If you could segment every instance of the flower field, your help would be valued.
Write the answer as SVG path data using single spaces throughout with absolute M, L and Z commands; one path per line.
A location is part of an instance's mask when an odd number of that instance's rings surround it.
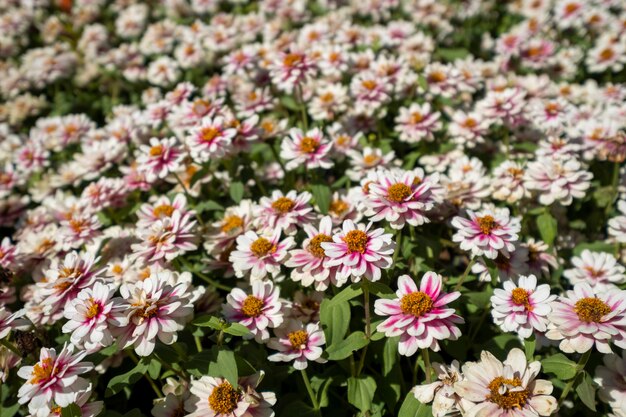
M 617 0 L 0 0 L 0 416 L 169 417 L 486 417 L 585 416 L 626 417 L 626 2 Z

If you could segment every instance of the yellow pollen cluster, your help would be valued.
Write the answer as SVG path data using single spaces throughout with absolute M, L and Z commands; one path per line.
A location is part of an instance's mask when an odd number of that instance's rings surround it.
M 218 128 L 212 127 L 206 127 L 201 130 L 200 135 L 201 140 L 205 142 L 211 142 L 221 134 L 221 132 Z
M 358 230 L 352 230 L 347 233 L 343 239 L 347 246 L 348 253 L 358 252 L 362 254 L 366 251 L 368 240 L 368 236 L 364 231 Z
M 479 217 L 476 219 L 478 223 L 480 229 L 483 234 L 489 234 L 494 230 L 500 227 L 494 218 L 495 217 L 493 217 L 489 215 L 485 215 L 487 216 Z
M 615 52 L 610 48 L 606 48 L 602 50 L 599 55 L 600 61 L 608 61 L 614 58 Z
M 589 297 L 578 300 L 573 308 L 580 320 L 587 323 L 592 322 L 600 323 L 603 316 L 608 314 L 613 310 L 603 301 L 594 297 Z
M 295 206 L 295 202 L 292 200 L 286 197 L 281 197 L 272 203 L 272 208 L 276 211 L 282 214 L 284 214 L 292 210 Z
M 215 387 L 208 399 L 210 408 L 217 414 L 230 414 L 237 408 L 237 404 L 241 396 L 239 392 L 231 386 L 233 385 L 226 381 Z
M 254 255 L 260 258 L 270 253 L 274 253 L 276 251 L 276 247 L 268 240 L 262 237 L 260 237 L 251 244 L 250 249 Z
M 428 75 L 427 80 L 431 82 L 439 83 L 445 81 L 447 77 L 446 77 L 445 73 L 444 73 L 440 71 L 434 71 Z
M 387 191 L 387 199 L 394 202 L 398 203 L 403 201 L 412 194 L 412 189 L 407 185 L 403 183 L 396 183 L 389 187 Z
M 32 377 L 30 380 L 30 384 L 38 384 L 42 382 L 46 381 L 53 375 L 54 366 L 52 358 L 46 358 L 34 365 L 32 372 Z
M 223 220 L 221 228 L 222 233 L 229 233 L 234 230 L 242 227 L 244 223 L 243 219 L 241 217 L 234 215 L 229 215 L 231 216 L 226 216 Z
M 487 386 L 491 392 L 487 398 L 490 401 L 496 404 L 501 408 L 507 410 L 515 408 L 522 409 L 525 405 L 529 396 L 529 391 L 526 389 L 511 391 L 510 388 L 516 388 L 521 386 L 522 382 L 519 377 L 515 377 L 512 379 L 506 379 L 503 377 L 497 377 Z
M 90 304 L 85 316 L 90 319 L 95 317 L 99 315 L 102 310 L 102 309 L 101 305 L 92 298 L 88 300 Z
M 299 54 L 292 53 L 287 55 L 286 55 L 284 59 L 283 60 L 283 64 L 287 67 L 292 67 L 301 62 L 302 58 Z
M 521 169 L 515 168 L 509 168 L 507 171 L 509 174 L 516 178 L 520 178 L 523 174 L 525 172 Z
M 319 148 L 320 144 L 318 140 L 307 136 L 303 138 L 302 139 L 300 143 L 300 150 L 305 153 L 313 153 Z
M 330 205 L 329 209 L 329 213 L 330 212 L 336 215 L 340 215 L 347 211 L 349 207 L 347 203 L 345 201 L 341 200 L 333 200 Z
M 369 155 L 364 156 L 363 161 L 366 165 L 370 165 L 374 164 L 378 162 L 380 158 L 377 156 L 373 154 L 369 154 Z
M 477 122 L 475 119 L 471 118 L 467 118 L 464 122 L 464 126 L 468 128 L 472 128 L 476 127 L 478 123 Z
M 373 90 L 377 87 L 377 83 L 373 80 L 365 80 L 361 83 L 364 88 L 371 91 L 372 90 Z
M 153 210 L 153 215 L 158 218 L 165 217 L 171 217 L 175 209 L 172 205 L 164 204 L 162 205 L 156 206 Z
M 152 156 L 154 157 L 162 155 L 163 151 L 163 146 L 161 145 L 154 145 L 156 146 L 152 146 L 149 151 L 150 156 Z
M 419 112 L 413 112 L 411 115 L 410 120 L 411 124 L 416 124 L 420 123 L 424 119 L 423 115 Z
M 419 291 L 404 295 L 400 301 L 400 307 L 403 313 L 412 315 L 416 317 L 420 317 L 432 310 L 433 306 L 433 301 L 430 296 L 423 292 Z
M 296 350 L 301 350 L 305 348 L 308 340 L 308 333 L 304 330 L 298 330 L 288 334 L 288 338 L 290 342 L 293 349 Z
M 317 258 L 323 258 L 325 255 L 324 249 L 321 247 L 321 243 L 328 242 L 332 242 L 332 238 L 330 236 L 323 234 L 318 234 L 311 239 L 306 249 Z
M 259 317 L 262 313 L 262 309 L 264 306 L 264 302 L 260 299 L 252 295 L 249 295 L 242 304 L 241 310 L 244 315 L 248 317 L 254 318 Z
M 517 305 L 523 305 L 527 311 L 532 311 L 533 307 L 530 304 L 529 300 L 530 294 L 525 289 L 517 287 L 512 292 L 512 301 Z

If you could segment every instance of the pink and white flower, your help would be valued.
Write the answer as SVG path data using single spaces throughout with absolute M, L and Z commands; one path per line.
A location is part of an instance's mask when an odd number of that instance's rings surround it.
M 268 348 L 280 351 L 267 357 L 269 361 L 276 362 L 293 362 L 294 369 L 301 370 L 306 369 L 308 365 L 308 361 L 314 361 L 320 363 L 324 363 L 328 361 L 321 357 L 323 351 L 322 347 L 325 343 L 325 336 L 318 323 L 309 323 L 305 325 L 301 322 L 296 320 L 291 319 L 286 321 L 282 326 L 274 330 L 276 337 L 271 339 L 268 343 Z
M 548 315 L 551 311 L 550 304 L 556 299 L 556 295 L 550 295 L 550 287 L 547 283 L 537 286 L 537 278 L 533 275 L 519 277 L 517 285 L 511 280 L 503 282 L 503 289 L 498 288 L 494 289 L 494 294 L 491 298 L 493 320 L 503 331 L 516 333 L 523 339 L 529 338 L 534 330 L 543 333 L 547 331 Z
M 73 355 L 74 345 L 66 344 L 57 355 L 55 348 L 41 348 L 38 362 L 33 366 L 23 366 L 18 371 L 18 376 L 27 380 L 19 389 L 18 396 L 20 405 L 28 403 L 30 413 L 34 413 L 53 403 L 64 408 L 74 401 L 77 393 L 86 389 L 89 385 L 86 379 L 79 376 L 93 369 L 93 364 L 89 362 L 81 362 L 87 353 L 83 351 Z
M 612 410 L 616 417 L 626 415 L 626 381 L 624 377 L 626 374 L 626 351 L 622 351 L 621 358 L 618 354 L 604 355 L 603 359 L 604 365 L 601 365 L 596 368 L 594 381 L 599 385 L 598 395 L 601 400 L 611 406 Z
M 539 202 L 543 205 L 550 205 L 556 202 L 562 205 L 567 206 L 571 205 L 574 198 L 578 199 L 583 198 L 591 185 L 592 173 L 585 170 L 580 162 L 575 157 L 561 157 L 557 158 L 547 157 L 540 157 L 535 161 L 528 162 L 528 167 L 525 173 L 525 185 L 527 189 L 534 191 L 539 195 Z
M 226 320 L 239 323 L 246 327 L 250 330 L 250 334 L 243 337 L 249 338 L 253 337 L 260 343 L 268 340 L 270 336 L 268 328 L 275 328 L 281 325 L 283 321 L 283 305 L 279 298 L 280 293 L 278 288 L 275 288 L 271 281 L 264 281 L 256 280 L 251 283 L 251 294 L 246 294 L 241 288 L 233 288 L 226 298 L 227 303 L 223 305 L 223 313 Z
M 149 145 L 141 145 L 139 149 L 140 153 L 137 159 L 138 171 L 145 173 L 147 181 L 153 182 L 159 179 L 163 179 L 172 172 L 176 172 L 180 167 L 184 155 L 176 138 L 172 137 L 161 139 L 154 137 L 149 140 Z
M 437 375 L 437 380 L 431 383 L 415 386 L 411 391 L 417 400 L 424 404 L 432 403 L 432 411 L 434 417 L 443 417 L 462 410 L 462 406 L 458 404 L 461 400 L 454 390 L 454 384 L 462 379 L 459 361 L 453 360 L 450 366 L 445 365 L 435 362 L 432 363 L 433 369 Z
M 273 190 L 271 198 L 265 197 L 260 198 L 260 208 L 257 214 L 256 224 L 261 228 L 269 231 L 282 230 L 288 235 L 295 234 L 299 225 L 310 223 L 314 219 L 313 210 L 309 203 L 312 196 L 310 193 L 305 191 L 301 193 L 292 190 L 285 194 L 278 190 Z
M 292 128 L 289 133 L 290 137 L 282 140 L 281 147 L 280 157 L 287 161 L 285 168 L 288 170 L 294 170 L 303 165 L 308 169 L 321 168 L 326 169 L 330 169 L 334 164 L 329 157 L 329 153 L 332 147 L 332 143 L 328 142 L 324 137 L 322 132 L 319 128 L 315 128 L 304 133 L 299 128 Z
M 392 255 L 395 249 L 395 244 L 392 240 L 392 234 L 386 234 L 382 228 L 372 229 L 372 223 L 365 225 L 361 223 L 355 224 L 350 220 L 344 220 L 341 231 L 333 236 L 333 242 L 322 242 L 321 247 L 329 259 L 326 266 L 337 266 L 337 280 L 344 280 L 351 276 L 353 282 L 359 282 L 363 276 L 370 281 L 378 281 L 381 277 L 381 269 L 386 269 L 392 266 Z
M 188 135 L 185 139 L 186 143 L 189 148 L 191 157 L 198 163 L 205 163 L 213 159 L 220 158 L 229 152 L 232 143 L 237 133 L 236 129 L 229 127 L 222 116 L 218 116 L 214 118 L 204 118 L 198 126 L 190 130 Z
M 396 293 L 397 298 L 391 299 L 378 299 L 375 303 L 375 313 L 381 316 L 391 316 L 377 326 L 377 330 L 389 337 L 401 336 L 398 348 L 400 355 L 411 356 L 416 353 L 418 349 L 430 349 L 434 351 L 440 351 L 439 341 L 448 339 L 455 340 L 461 336 L 461 331 L 456 325 L 464 322 L 463 318 L 455 314 L 455 310 L 451 308 L 446 308 L 448 304 L 460 297 L 461 293 L 457 291 L 450 293 L 442 293 L 442 277 L 434 272 L 426 272 L 422 278 L 419 289 L 411 277 L 407 275 L 403 275 L 398 278 L 398 289 Z
M 249 273 L 251 280 L 255 280 L 264 279 L 269 273 L 272 277 L 276 277 L 280 272 L 280 267 L 288 253 L 288 250 L 295 245 L 293 237 L 288 237 L 281 241 L 281 231 L 277 230 L 271 235 L 260 235 L 253 231 L 249 231 L 238 237 L 236 241 L 237 245 L 236 250 L 230 253 L 229 260 L 233 266 L 236 276 L 240 278 Z
M 584 282 L 600 291 L 610 289 L 626 282 L 625 267 L 617 263 L 616 259 L 612 254 L 603 252 L 592 252 L 586 249 L 579 255 L 572 257 L 571 262 L 575 268 L 565 270 L 562 275 L 573 285 Z
M 468 219 L 463 217 L 457 216 L 452 219 L 452 225 L 458 230 L 453 236 L 452 241 L 460 243 L 460 248 L 467 251 L 471 251 L 473 257 L 483 255 L 490 259 L 495 259 L 498 255 L 498 251 L 502 251 L 506 254 L 515 250 L 514 242 L 518 241 L 518 234 L 521 229 L 520 219 L 516 217 L 510 217 L 508 208 L 496 208 L 494 209 L 488 209 L 478 212 L 467 210 Z
M 552 303 L 552 312 L 549 317 L 550 322 L 546 337 L 552 340 L 560 341 L 559 349 L 567 353 L 583 353 L 595 347 L 599 352 L 608 354 L 612 352 L 610 342 L 623 349 L 626 349 L 626 291 L 615 288 L 601 292 L 586 283 L 580 283 L 575 285 L 573 289 L 566 292 L 566 296 L 560 297 Z
M 264 374 L 261 372 L 247 377 L 238 379 L 238 387 L 233 387 L 226 379 L 203 376 L 197 380 L 192 380 L 190 389 L 191 395 L 185 402 L 185 409 L 188 417 L 271 417 L 275 415 L 271 407 L 276 403 L 276 395 L 271 392 L 257 392 L 256 389 Z
M 427 102 L 421 105 L 416 103 L 407 108 L 400 108 L 399 115 L 395 120 L 396 124 L 395 130 L 399 133 L 399 139 L 404 142 L 411 143 L 417 143 L 423 140 L 428 141 L 434 141 L 434 132 L 441 130 L 442 125 L 440 119 L 440 112 L 432 111 L 430 103 Z
M 550 416 L 557 408 L 557 400 L 550 395 L 553 389 L 552 383 L 547 380 L 536 379 L 542 364 L 538 361 L 527 363 L 524 352 L 518 348 L 514 348 L 509 352 L 505 361 L 501 362 L 489 352 L 483 351 L 479 362 L 467 362 L 462 368 L 464 379 L 455 383 L 455 391 L 462 399 L 469 402 L 465 407 L 463 415 L 468 416 L 511 417 L 525 417 Z

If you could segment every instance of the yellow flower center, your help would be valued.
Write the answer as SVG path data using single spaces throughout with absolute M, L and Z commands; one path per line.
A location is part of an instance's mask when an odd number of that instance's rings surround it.
M 332 242 L 332 238 L 330 236 L 323 234 L 318 234 L 311 239 L 306 249 L 317 258 L 323 258 L 325 255 L 325 250 L 321 247 L 321 243 L 328 242 Z
M 492 230 L 499 228 L 499 226 L 494 217 L 490 216 L 491 215 L 487 215 L 485 216 L 476 218 L 480 229 L 483 234 L 490 234 Z
M 98 303 L 92 298 L 88 300 L 90 304 L 86 314 L 86 318 L 90 319 L 95 317 L 100 314 L 102 310 L 101 305 Z
M 601 61 L 607 61 L 611 60 L 614 56 L 615 55 L 614 51 L 610 48 L 606 48 L 602 50 L 599 56 Z
M 288 338 L 294 350 L 301 350 L 305 348 L 308 340 L 308 333 L 304 330 L 298 330 L 288 334 Z
M 164 204 L 157 206 L 153 209 L 153 215 L 158 218 L 165 217 L 171 217 L 175 209 L 172 205 Z
M 417 124 L 421 122 L 424 118 L 422 114 L 419 112 L 413 112 L 411 115 L 410 122 L 413 124 Z
M 370 90 L 370 91 L 375 89 L 377 85 L 377 83 L 373 80 L 363 80 L 361 84 L 365 89 Z
M 439 83 L 445 81 L 447 77 L 446 76 L 442 71 L 434 71 L 428 75 L 427 80 L 430 82 Z
M 287 55 L 286 55 L 284 59 L 283 60 L 283 64 L 287 67 L 292 67 L 301 62 L 302 58 L 300 54 L 291 53 Z
M 243 301 L 241 311 L 245 316 L 254 318 L 259 317 L 262 313 L 262 309 L 264 306 L 264 302 L 260 299 L 252 295 L 250 295 Z
M 339 216 L 348 210 L 349 206 L 345 201 L 341 200 L 335 200 L 333 201 L 332 201 L 329 208 L 329 212 Z
M 276 211 L 282 214 L 284 214 L 292 210 L 295 206 L 295 202 L 292 200 L 286 197 L 281 197 L 276 200 L 276 201 L 272 203 L 272 208 Z
M 528 311 L 532 311 L 533 307 L 530 304 L 529 300 L 530 294 L 525 289 L 517 287 L 512 292 L 512 301 L 517 305 L 523 305 Z
M 467 118 L 464 123 L 464 126 L 468 128 L 473 128 L 477 126 L 477 122 L 475 119 L 471 118 Z
M 362 254 L 365 253 L 367 245 L 368 240 L 368 236 L 364 231 L 358 230 L 352 230 L 347 233 L 343 239 L 347 245 L 348 253 L 358 252 Z
M 574 309 L 580 320 L 588 323 L 593 322 L 600 323 L 603 316 L 608 314 L 613 310 L 603 301 L 594 297 L 589 297 L 587 298 L 582 298 L 576 302 Z
M 163 146 L 161 145 L 154 145 L 156 146 L 152 146 L 149 151 L 150 156 L 154 156 L 154 157 L 162 155 L 163 151 Z
M 274 253 L 276 251 L 276 247 L 268 240 L 266 238 L 260 237 L 251 244 L 250 249 L 254 255 L 260 258 L 270 253 Z
M 243 227 L 244 222 L 242 218 L 238 216 L 234 215 L 229 216 L 225 217 L 222 223 L 221 230 L 224 233 L 229 233 L 234 230 Z
M 366 165 L 371 165 L 376 163 L 379 161 L 379 157 L 373 154 L 369 154 L 369 155 L 364 156 L 363 160 Z
M 34 365 L 32 372 L 32 377 L 30 381 L 31 384 L 39 384 L 50 379 L 53 374 L 54 366 L 52 358 L 46 358 Z
M 307 136 L 307 137 L 302 138 L 300 145 L 300 150 L 305 153 L 313 153 L 319 148 L 320 144 L 318 140 Z
M 430 296 L 423 292 L 419 291 L 404 295 L 400 301 L 400 306 L 403 313 L 412 315 L 416 317 L 420 317 L 424 315 L 430 311 L 433 307 L 433 301 Z
M 235 389 L 232 386 L 227 380 L 214 388 L 208 400 L 210 408 L 217 414 L 230 414 L 237 408 L 237 404 L 241 396 L 239 392 Z
M 498 377 L 491 381 L 488 387 L 491 392 L 486 399 L 496 404 L 501 408 L 507 410 L 515 408 L 522 409 L 525 405 L 529 396 L 529 391 L 525 389 L 512 391 L 511 388 L 516 388 L 521 386 L 522 382 L 519 377 L 515 377 L 512 379 L 506 379 L 503 377 Z
M 516 178 L 520 178 L 523 174 L 525 172 L 521 169 L 515 168 L 511 167 L 513 168 L 508 168 L 507 171 L 509 174 Z
M 387 199 L 394 202 L 398 203 L 403 201 L 412 194 L 412 189 L 407 185 L 403 183 L 396 183 L 389 187 L 387 191 Z
M 200 136 L 202 141 L 211 143 L 217 137 L 221 134 L 220 130 L 218 128 L 212 127 L 206 127 L 201 129 Z
M 334 99 L 334 95 L 332 93 L 328 92 L 320 96 L 320 100 L 324 103 L 326 104 L 330 104 Z
M 111 269 L 112 273 L 116 275 L 121 275 L 119 274 L 123 273 L 123 267 L 119 264 L 114 264 Z

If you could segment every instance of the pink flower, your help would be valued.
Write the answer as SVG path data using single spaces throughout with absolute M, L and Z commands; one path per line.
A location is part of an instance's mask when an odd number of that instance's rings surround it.
M 251 334 L 248 338 L 255 337 L 256 341 L 260 343 L 269 339 L 269 335 L 268 328 L 275 328 L 281 325 L 283 321 L 283 306 L 279 298 L 279 289 L 274 287 L 271 281 L 264 281 L 256 280 L 251 283 L 252 291 L 249 295 L 239 288 L 233 288 L 226 298 L 227 303 L 223 305 L 223 313 L 225 318 L 230 321 L 236 322 L 245 326 L 250 330 Z
M 33 413 L 42 408 L 51 405 L 52 401 L 58 406 L 65 407 L 74 401 L 76 394 L 89 386 L 87 380 L 79 376 L 93 369 L 93 363 L 80 361 L 88 354 L 84 351 L 73 355 L 74 346 L 65 344 L 57 356 L 55 349 L 41 348 L 39 361 L 33 366 L 23 366 L 18 371 L 18 376 L 27 380 L 19 389 L 18 396 L 20 405 L 29 402 L 29 411 Z
M 618 354 L 604 355 L 603 359 L 604 365 L 601 365 L 596 368 L 594 381 L 599 385 L 598 395 L 600 399 L 611 406 L 616 417 L 626 415 L 626 380 L 624 377 L 626 374 L 626 351 L 622 351 L 621 358 Z
M 455 313 L 455 309 L 444 307 L 461 296 L 460 292 L 441 293 L 442 280 L 441 276 L 433 272 L 426 272 L 422 278 L 419 290 L 411 277 L 407 275 L 401 275 L 398 279 L 397 299 L 378 299 L 375 303 L 375 313 L 381 316 L 391 316 L 377 326 L 377 330 L 389 337 L 400 336 L 399 352 L 403 355 L 410 356 L 416 353 L 418 349 L 431 349 L 438 352 L 440 348 L 438 341 L 447 339 L 454 340 L 461 336 L 461 332 L 456 325 L 465 321 Z
M 431 110 L 431 105 L 427 102 L 422 105 L 414 103 L 409 108 L 400 108 L 399 115 L 396 119 L 396 125 L 395 130 L 400 133 L 399 140 L 409 143 L 417 143 L 423 140 L 430 141 L 434 140 L 434 132 L 440 130 L 442 126 L 439 113 Z
M 261 372 L 247 377 L 238 379 L 238 388 L 233 387 L 226 379 L 203 376 L 198 380 L 192 380 L 190 389 L 191 395 L 185 403 L 185 410 L 189 412 L 188 417 L 271 417 L 275 414 L 271 408 L 276 402 L 276 395 L 271 392 L 257 392 L 256 389 L 264 374 Z
M 237 133 L 236 129 L 230 128 L 227 126 L 223 117 L 219 116 L 213 118 L 204 118 L 198 126 L 190 130 L 189 134 L 186 138 L 186 142 L 190 150 L 191 157 L 198 163 L 205 163 L 215 158 L 220 158 L 227 153 L 233 140 Z
M 128 324 L 115 331 L 120 334 L 118 342 L 122 349 L 132 345 L 139 356 L 148 356 L 153 352 L 156 343 L 155 338 L 168 345 L 175 343 L 177 339 L 177 332 L 184 329 L 186 323 L 191 317 L 193 313 L 193 307 L 189 290 L 189 284 L 181 280 L 178 284 L 172 285 L 171 281 L 178 281 L 177 274 L 166 270 L 151 275 L 144 280 L 122 285 L 119 289 L 124 300 L 125 314 Z
M 287 161 L 285 168 L 288 170 L 294 170 L 301 166 L 304 166 L 309 169 L 317 168 L 330 169 L 333 165 L 332 160 L 328 157 L 332 144 L 325 140 L 320 129 L 315 128 L 305 133 L 300 129 L 296 128 L 292 128 L 289 133 L 291 137 L 283 139 L 281 146 L 281 150 L 280 157 Z
M 350 220 L 345 220 L 342 227 L 342 231 L 333 236 L 333 242 L 322 242 L 321 246 L 327 257 L 332 258 L 328 261 L 327 266 L 338 266 L 337 275 L 337 280 L 344 280 L 351 276 L 354 282 L 359 282 L 363 276 L 372 282 L 381 279 L 381 268 L 386 269 L 392 266 L 392 255 L 395 249 L 395 244 L 392 240 L 392 234 L 385 234 L 382 228 L 371 230 L 372 222 L 366 226 L 361 223 L 355 224 Z
M 280 327 L 274 330 L 276 337 L 271 339 L 268 343 L 268 347 L 280 351 L 269 356 L 268 359 L 273 362 L 287 362 L 294 361 L 293 365 L 295 369 L 299 370 L 306 369 L 308 365 L 308 361 L 314 361 L 320 363 L 324 363 L 328 361 L 321 357 L 323 350 L 321 346 L 325 344 L 325 336 L 318 323 L 309 323 L 305 325 L 301 322 L 292 319 L 287 321 Z
M 263 197 L 260 200 L 260 209 L 257 218 L 257 223 L 260 228 L 272 231 L 279 229 L 284 231 L 287 235 L 291 235 L 295 234 L 297 230 L 296 226 L 309 223 L 314 219 L 313 208 L 308 204 L 311 198 L 311 194 L 305 191 L 299 194 L 295 190 L 291 190 L 285 196 L 280 190 L 273 190 L 271 198 Z
M 184 156 L 182 151 L 175 137 L 165 138 L 161 139 L 154 137 L 149 140 L 149 145 L 140 145 L 140 153 L 137 159 L 138 170 L 145 173 L 147 181 L 152 182 L 164 178 L 171 172 L 177 171 Z
M 550 287 L 547 283 L 537 286 L 537 279 L 533 274 L 526 277 L 520 275 L 517 286 L 512 280 L 504 282 L 503 289 L 496 288 L 491 299 L 493 320 L 503 331 L 516 333 L 522 338 L 529 338 L 535 330 L 539 332 L 546 332 L 548 323 L 547 315 L 551 312 L 550 303 L 556 299 L 556 295 L 550 295 Z
M 425 178 L 424 172 L 420 169 L 412 171 L 393 170 L 387 171 L 381 170 L 377 172 L 377 181 L 368 182 L 368 191 L 362 204 L 365 209 L 364 214 L 373 222 L 378 222 L 384 219 L 388 221 L 393 229 L 402 229 L 406 223 L 412 226 L 418 226 L 430 221 L 425 214 L 434 207 L 435 199 L 431 190 L 433 178 Z
M 461 249 L 471 251 L 472 256 L 479 256 L 483 255 L 490 259 L 495 259 L 498 255 L 498 251 L 502 251 L 505 254 L 516 249 L 513 243 L 518 240 L 518 233 L 521 229 L 520 219 L 515 217 L 510 218 L 508 209 L 504 208 L 498 208 L 494 209 L 487 209 L 476 213 L 471 210 L 467 210 L 469 219 L 457 216 L 452 219 L 452 225 L 458 229 L 452 240 L 455 242 L 460 242 Z
M 270 67 L 270 74 L 272 81 L 279 89 L 288 93 L 293 92 L 295 86 L 299 86 L 310 76 L 314 74 L 317 70 L 315 63 L 307 54 L 299 51 L 288 52 L 280 53 Z
M 114 341 L 110 330 L 111 326 L 123 327 L 127 324 L 126 318 L 119 313 L 123 308 L 117 299 L 111 299 L 116 288 L 112 285 L 106 285 L 96 281 L 92 287 L 83 289 L 66 307 L 63 315 L 69 320 L 64 324 L 62 329 L 64 333 L 71 333 L 71 342 L 77 346 L 84 346 L 88 351 L 92 352 L 104 347 L 111 345 Z
M 558 158 L 548 157 L 540 157 L 535 161 L 528 162 L 528 168 L 525 173 L 525 185 L 527 189 L 533 190 L 539 194 L 539 202 L 543 205 L 547 206 L 557 202 L 564 206 L 568 206 L 572 204 L 574 198 L 579 199 L 587 195 L 587 191 L 591 185 L 592 173 L 584 169 L 581 163 L 574 157 L 563 156 Z
M 626 291 L 615 288 L 598 294 L 597 289 L 593 289 L 586 283 L 580 283 L 575 285 L 573 290 L 567 291 L 566 297 L 561 297 L 556 301 L 552 303 L 552 312 L 549 317 L 550 323 L 546 337 L 552 340 L 561 340 L 559 347 L 565 353 L 583 353 L 595 347 L 602 353 L 612 353 L 610 342 L 625 350 L 626 346 Z
M 571 262 L 575 268 L 565 270 L 562 275 L 568 279 L 571 284 L 574 285 L 581 282 L 585 282 L 601 291 L 610 289 L 626 282 L 626 268 L 618 263 L 615 257 L 609 253 L 601 252 L 592 252 L 586 249 L 579 255 L 572 258 Z
M 281 230 L 277 230 L 270 236 L 261 236 L 253 231 L 249 231 L 237 238 L 237 249 L 230 254 L 229 260 L 233 265 L 234 270 L 237 277 L 242 277 L 249 272 L 251 280 L 262 279 L 269 274 L 275 278 L 280 272 L 280 266 L 287 255 L 287 251 L 295 244 L 292 237 L 288 237 L 280 242 Z
M 138 218 L 137 227 L 140 228 L 149 228 L 156 222 L 163 219 L 172 217 L 174 211 L 179 211 L 182 217 L 190 218 L 195 215 L 195 212 L 187 209 L 187 200 L 184 194 L 178 193 L 172 200 L 166 196 L 161 196 L 157 198 L 151 203 L 142 204 L 136 214 Z
M 314 285 L 316 290 L 323 291 L 331 284 L 340 287 L 345 283 L 345 279 L 341 281 L 337 280 L 336 273 L 337 267 L 331 267 L 326 265 L 329 259 L 325 254 L 324 250 L 320 245 L 325 242 L 332 242 L 332 232 L 333 226 L 330 216 L 324 216 L 321 221 L 318 229 L 309 224 L 304 224 L 303 227 L 307 236 L 302 245 L 302 249 L 294 249 L 290 251 L 289 257 L 285 263 L 285 266 L 292 268 L 291 273 L 292 280 L 299 282 L 306 287 Z

